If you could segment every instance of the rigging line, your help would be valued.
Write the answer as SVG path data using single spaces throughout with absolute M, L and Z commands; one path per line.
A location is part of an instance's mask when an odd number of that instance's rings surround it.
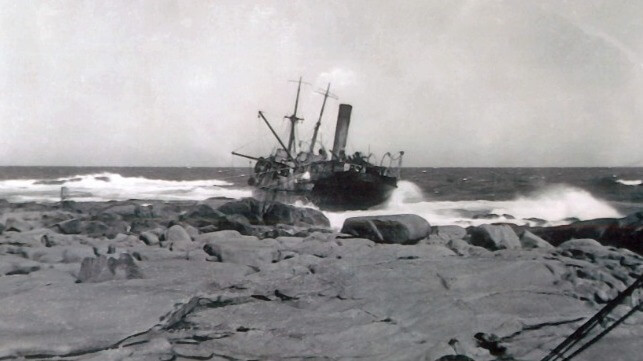
M 636 312 L 641 310 L 642 305 L 643 307 L 643 301 L 637 305 L 637 306 L 633 308 L 627 313 L 617 320 L 611 325 L 604 330 L 596 336 L 583 345 L 577 350 L 569 356 L 563 359 L 562 361 L 568 361 L 579 354 L 586 349 L 598 341 L 613 329 L 623 322 L 629 317 Z
M 214 180 L 221 180 L 225 181 L 230 180 L 236 178 L 247 177 L 247 175 L 246 174 L 243 174 L 239 175 L 231 175 L 223 177 L 219 177 Z M 249 167 L 247 168 L 251 168 L 253 167 Z
M 273 169 L 262 172 L 257 173 L 255 174 L 261 175 L 265 175 L 267 174 L 280 172 L 284 170 L 290 169 L 293 167 L 288 166 L 284 166 L 284 167 Z
M 238 147 L 233 150 L 235 152 L 249 145 L 250 144 L 256 142 L 253 140 L 251 140 Z
M 559 359 L 574 346 L 590 333 L 602 320 L 637 289 L 643 287 L 643 275 L 640 275 L 633 284 L 619 294 L 611 301 L 600 310 L 556 347 L 540 361 L 550 361 Z

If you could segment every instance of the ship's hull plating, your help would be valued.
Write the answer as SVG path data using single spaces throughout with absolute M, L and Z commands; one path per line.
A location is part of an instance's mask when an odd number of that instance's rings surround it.
M 397 179 L 393 177 L 349 171 L 343 171 L 333 173 L 325 177 L 312 181 L 312 189 L 293 189 L 287 190 L 276 186 L 274 187 L 268 186 L 256 188 L 252 195 L 258 199 L 294 203 L 298 201 L 305 202 L 311 202 L 322 209 L 327 210 L 362 210 L 385 203 L 397 186 Z
M 322 209 L 335 210 L 353 210 L 366 209 L 384 203 L 390 196 L 397 186 L 397 178 L 374 174 L 354 172 L 355 171 L 345 171 L 343 172 L 336 172 L 325 178 L 319 179 L 315 181 L 311 194 L 312 201 Z

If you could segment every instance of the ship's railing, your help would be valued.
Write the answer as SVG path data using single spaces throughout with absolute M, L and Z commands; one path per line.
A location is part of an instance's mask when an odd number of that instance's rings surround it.
M 400 170 L 402 166 L 404 151 L 400 151 L 397 155 L 393 155 L 389 152 L 385 153 L 382 158 L 380 162 L 380 167 L 385 168 L 385 175 L 400 178 Z M 384 167 L 384 163 L 388 158 L 388 165 Z
M 379 165 L 371 163 L 372 153 L 366 156 L 358 152 L 353 155 L 336 161 L 329 161 L 312 154 L 307 154 L 299 153 L 297 162 L 285 161 L 275 156 L 264 158 L 258 158 L 254 168 L 254 176 L 250 178 L 248 183 L 252 186 L 284 188 L 282 183 L 310 182 L 338 171 L 353 171 L 399 178 L 404 152 L 393 154 L 387 152 L 382 158 Z

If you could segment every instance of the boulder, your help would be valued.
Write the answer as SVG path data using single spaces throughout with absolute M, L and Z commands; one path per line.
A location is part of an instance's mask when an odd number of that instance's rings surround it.
M 240 214 L 230 214 L 232 215 L 227 215 L 222 219 L 218 222 L 218 228 L 222 230 L 233 230 L 237 231 L 242 234 L 247 235 L 252 235 L 256 232 L 253 227 L 245 216 Z
M 331 256 L 337 252 L 338 246 L 336 243 L 317 240 L 308 240 L 300 242 L 288 247 L 284 247 L 284 250 L 296 253 L 302 255 L 310 255 L 315 256 L 321 258 L 325 258 Z M 280 242 L 281 245 L 285 243 Z
M 533 226 L 541 226 L 546 224 L 547 222 L 546 220 L 539 218 L 534 217 L 531 217 L 523 219 L 530 222 L 528 223 Z
M 168 229 L 165 234 L 165 240 L 168 242 L 191 242 L 192 240 L 190 236 L 186 230 L 180 225 L 174 225 Z
M 78 219 L 72 219 L 56 224 L 55 227 L 60 233 L 67 234 L 82 234 L 94 237 L 109 235 L 115 236 L 116 233 L 121 233 L 109 227 L 105 223 L 98 221 L 90 221 Z
M 100 213 L 105 214 L 109 214 L 121 216 L 121 217 L 130 219 L 133 218 L 149 218 L 153 217 L 153 213 L 151 207 L 147 206 L 142 206 L 136 203 L 124 202 L 125 203 L 118 204 L 105 209 Z
M 207 225 L 198 228 L 200 234 L 207 233 L 215 232 L 219 230 L 220 229 L 216 226 L 212 225 Z
M 194 240 L 199 234 L 200 233 L 198 229 L 188 224 L 183 226 L 186 231 L 192 240 Z
M 566 241 L 572 239 L 594 239 L 604 245 L 628 249 L 643 255 L 643 210 L 619 219 L 606 218 L 589 220 L 576 222 L 566 225 L 551 227 L 536 227 L 531 229 L 531 232 L 547 241 L 553 245 L 557 246 Z
M 446 355 L 439 358 L 434 361 L 475 361 L 475 360 L 465 355 L 461 354 L 456 354 L 454 355 Z
M 521 248 L 521 244 L 519 238 L 511 227 L 507 225 L 491 225 L 485 224 L 477 227 L 473 227 L 470 231 L 470 243 L 475 246 L 479 246 L 492 251 L 503 249 L 517 249 Z
M 100 235 L 103 235 L 109 238 L 114 238 L 117 234 L 122 233 L 127 233 L 129 232 L 131 228 L 129 224 L 125 221 L 121 220 L 117 220 L 117 221 L 110 223 L 106 223 L 107 227 L 107 231 L 101 233 L 103 234 Z
M 78 282 L 83 283 L 95 283 L 119 279 L 127 279 L 142 278 L 142 275 L 132 256 L 123 252 L 118 259 L 111 257 L 101 256 L 94 258 L 87 258 L 83 259 L 78 277 Z
M 62 234 L 80 234 L 95 238 L 100 237 L 105 237 L 112 238 L 121 233 L 127 233 L 130 227 L 126 222 L 120 220 L 109 224 L 100 221 L 92 220 L 78 220 L 74 219 L 69 221 L 58 223 L 54 229 L 58 229 Z
M 454 239 L 447 242 L 445 246 L 456 254 L 460 256 L 464 256 L 477 257 L 484 256 L 490 253 L 488 249 L 481 247 L 472 245 L 463 240 L 459 239 Z
M 183 251 L 188 250 L 194 248 L 193 244 L 192 239 L 186 230 L 180 225 L 174 225 L 166 231 L 165 238 L 165 242 L 169 243 L 169 249 L 175 251 Z
M 554 248 L 551 244 L 539 237 L 528 231 L 525 231 L 520 239 L 520 242 L 523 249 L 543 248 L 548 249 Z
M 423 218 L 414 214 L 400 214 L 396 215 L 369 216 L 359 217 L 352 217 L 345 220 L 341 232 L 360 238 L 366 238 L 378 243 L 415 244 L 420 240 L 428 236 L 431 230 L 430 224 Z
M 467 234 L 466 229 L 462 227 L 453 225 L 449 225 L 445 226 L 439 226 L 433 227 L 431 235 L 432 239 L 434 235 L 438 239 L 447 242 L 451 240 L 464 239 Z
M 275 244 L 262 241 L 255 237 L 249 236 L 240 236 L 242 237 L 229 239 L 221 239 L 211 242 L 206 243 L 203 248 L 206 253 L 220 262 L 232 263 L 260 268 L 270 264 L 274 261 L 278 260 L 279 255 Z
M 118 221 L 123 219 L 120 215 L 111 213 L 101 213 L 97 215 L 90 218 L 93 220 L 95 220 L 107 223 Z
M 264 203 L 254 198 L 246 198 L 239 200 L 226 203 L 216 209 L 225 215 L 239 215 L 244 217 L 251 224 L 263 224 L 263 209 L 265 205 Z
M 601 243 L 593 239 L 573 239 L 560 243 L 559 248 L 567 250 L 567 249 L 590 248 L 594 247 L 601 248 L 604 246 Z
M 186 208 L 183 204 L 171 202 L 156 202 L 150 206 L 154 217 L 153 219 L 160 219 L 164 221 L 178 220 L 181 214 L 187 211 L 189 207 Z
M 148 219 L 142 218 L 140 219 L 135 219 L 131 221 L 130 226 L 130 232 L 136 233 L 140 233 L 152 230 L 156 228 L 163 227 L 160 222 L 154 219 Z
M 321 212 L 317 210 L 309 208 L 296 207 L 279 202 L 265 202 L 252 198 L 245 198 L 238 201 L 229 202 L 216 209 L 218 211 L 227 216 L 235 215 L 244 217 L 250 225 L 271 225 L 283 224 L 293 226 L 329 227 L 330 223 L 326 216 Z M 223 219 L 219 219 L 220 224 L 214 224 L 223 229 L 232 229 L 230 228 L 222 228 L 221 222 L 229 217 Z
M 50 227 L 55 224 L 67 220 L 75 218 L 74 214 L 65 211 L 57 210 L 51 210 L 53 211 L 42 212 L 40 217 L 42 222 L 44 226 Z
M 534 234 L 542 238 L 555 246 L 557 246 L 566 241 L 573 238 L 579 239 L 584 238 L 594 239 L 598 240 L 603 238 L 608 229 L 613 228 L 617 223 L 617 219 L 606 218 L 575 222 L 567 225 L 551 227 L 533 228 L 530 231 Z
M 623 218 L 619 219 L 607 229 L 600 241 L 603 245 L 607 245 L 622 248 L 626 248 L 643 255 L 643 210 L 629 215 Z
M 142 243 L 144 243 L 140 238 L 135 235 L 119 233 L 113 239 L 114 243 L 124 247 L 133 247 L 138 245 L 142 245 Z
M 62 252 L 62 256 L 61 263 L 78 263 L 82 262 L 85 258 L 94 256 L 94 252 L 92 248 L 88 247 L 65 247 Z
M 80 263 L 85 257 L 94 257 L 94 252 L 92 248 L 87 246 L 59 246 L 55 247 L 23 247 L 23 253 L 26 258 L 45 264 L 68 263 Z
M 278 202 L 266 203 L 262 217 L 264 225 L 275 225 L 280 224 L 298 226 L 308 226 L 329 227 L 330 223 L 326 216 L 321 212 L 316 209 L 296 207 Z
M 158 245 L 160 241 L 159 240 L 158 236 L 154 233 L 150 231 L 146 231 L 146 232 L 141 233 L 140 238 L 146 245 L 150 246 L 154 246 Z
M 199 204 L 189 210 L 184 214 L 180 216 L 180 220 L 186 223 L 199 228 L 209 226 L 214 226 L 220 222 L 227 215 L 222 212 L 218 211 L 208 204 Z
M 34 228 L 33 227 L 30 223 L 23 220 L 11 217 L 6 219 L 5 226 L 5 231 L 25 232 L 30 230 Z
M 0 255 L 0 276 L 22 275 L 26 275 L 40 270 L 43 267 L 40 263 L 25 259 L 24 258 L 12 255 Z
M 195 242 L 205 244 L 205 243 L 216 242 L 222 240 L 242 238 L 242 236 L 239 231 L 233 230 L 222 230 L 220 231 L 210 232 L 201 234 L 195 238 Z

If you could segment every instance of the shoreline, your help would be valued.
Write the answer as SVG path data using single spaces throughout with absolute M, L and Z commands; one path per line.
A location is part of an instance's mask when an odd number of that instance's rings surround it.
M 555 227 L 523 227 L 507 224 L 487 224 L 475 227 L 433 226 L 409 215 L 384 222 L 385 215 L 366 219 L 367 227 L 345 225 L 342 233 L 329 228 L 328 219 L 318 211 L 279 204 L 268 204 L 251 199 L 233 200 L 220 198 L 201 201 L 157 201 L 65 202 L 58 204 L 0 202 L 0 294 L 4 307 L 0 311 L 0 358 L 55 357 L 62 360 L 117 359 L 236 359 L 253 358 L 268 359 L 312 357 L 429 360 L 459 353 L 480 361 L 506 357 L 540 359 L 643 272 L 643 258 L 640 251 L 643 211 L 618 219 L 599 219 Z M 638 315 L 616 329 L 584 356 L 587 360 L 602 360 L 617 352 L 634 360 L 643 330 L 643 317 Z

